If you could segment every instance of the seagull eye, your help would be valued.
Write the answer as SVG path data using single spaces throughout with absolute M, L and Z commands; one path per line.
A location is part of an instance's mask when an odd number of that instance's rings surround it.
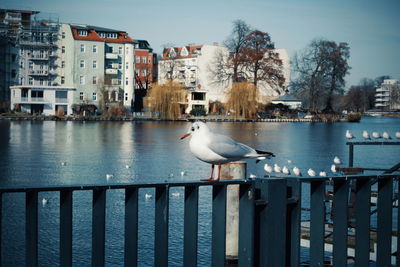
M 191 131 L 194 131 L 195 130 L 193 126 L 191 129 Z

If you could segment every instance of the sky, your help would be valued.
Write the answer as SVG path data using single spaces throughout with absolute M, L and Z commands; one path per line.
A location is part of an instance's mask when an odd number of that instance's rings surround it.
M 198 1 L 166 0 L 104 0 L 1 0 L 0 8 L 26 9 L 40 11 L 43 16 L 59 17 L 60 22 L 85 24 L 125 31 L 134 39 L 148 40 L 155 52 L 160 53 L 165 45 L 183 46 L 191 43 L 196 45 L 218 43 L 222 44 L 231 32 L 233 20 L 241 19 L 254 28 L 269 33 L 276 48 L 285 48 L 291 57 L 303 49 L 315 38 L 324 38 L 337 42 L 347 42 L 350 47 L 350 72 L 346 79 L 346 88 L 358 84 L 362 78 L 375 78 L 382 75 L 388 75 L 395 79 L 400 79 L 400 0 L 337 0 L 333 1 L 307 0 L 205 0 Z

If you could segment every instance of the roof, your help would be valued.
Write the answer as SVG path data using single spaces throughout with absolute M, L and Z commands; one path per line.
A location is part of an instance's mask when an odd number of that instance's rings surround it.
M 88 25 L 72 25 L 70 24 L 74 39 L 76 40 L 95 41 L 113 43 L 133 43 L 133 40 L 128 35 L 125 31 L 121 31 L 117 30 L 94 26 Z M 99 33 L 117 33 L 118 35 L 117 39 L 111 38 L 105 38 L 101 37 Z M 78 35 L 78 30 L 84 30 L 88 31 L 88 32 L 87 36 L 82 36 Z
M 164 48 L 162 55 L 162 60 L 166 60 L 171 59 L 169 56 L 168 57 L 169 52 L 173 49 L 175 51 L 176 55 L 176 56 L 172 58 L 173 59 L 189 58 L 192 57 L 199 55 L 195 53 L 195 51 L 199 51 L 204 46 L 202 45 L 188 45 L 188 46 L 169 48 Z M 181 56 L 180 54 L 182 50 L 182 49 L 186 48 L 188 55 L 186 56 Z
M 287 94 L 283 95 L 273 100 L 273 101 L 277 101 L 292 102 L 300 102 L 302 101 L 298 99 L 291 95 L 290 95 Z

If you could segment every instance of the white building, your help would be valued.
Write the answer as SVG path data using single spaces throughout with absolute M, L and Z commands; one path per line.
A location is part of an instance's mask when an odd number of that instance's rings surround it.
M 391 79 L 387 79 L 385 80 L 384 80 L 380 87 L 376 89 L 375 100 L 375 107 L 380 109 L 387 110 L 395 110 L 400 109 L 400 82 L 399 80 Z
M 227 93 L 231 86 L 231 81 L 218 81 L 214 75 L 212 70 L 215 66 L 217 57 L 221 56 L 226 59 L 229 54 L 228 49 L 216 44 L 211 45 L 190 45 L 182 47 L 168 48 L 164 49 L 159 65 L 159 82 L 162 84 L 168 80 L 172 80 L 180 83 L 188 89 L 188 99 L 186 105 L 186 113 L 188 113 L 193 109 L 200 107 L 204 108 L 208 112 L 210 103 L 218 101 L 223 103 L 227 101 Z M 285 49 L 277 49 L 276 51 L 283 62 L 283 72 L 285 79 L 285 83 L 283 88 L 273 88 L 264 82 L 259 82 L 258 87 L 260 94 L 260 102 L 267 103 L 270 99 L 280 95 L 276 92 L 283 92 L 285 88 L 289 83 L 290 79 L 290 61 Z

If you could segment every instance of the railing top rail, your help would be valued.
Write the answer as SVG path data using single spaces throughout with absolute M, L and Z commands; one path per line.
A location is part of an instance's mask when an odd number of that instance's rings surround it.
M 366 141 L 362 142 L 346 142 L 346 145 L 400 145 L 400 141 L 373 141 L 367 142 L 369 141 Z
M 221 185 L 229 185 L 246 184 L 250 184 L 251 180 L 228 179 L 230 180 L 221 180 L 217 183 L 215 182 L 193 181 L 166 182 L 160 183 L 127 183 L 105 184 L 93 184 L 71 185 L 60 185 L 38 186 L 32 186 L 0 187 L 0 193 L 13 193 L 17 192 L 38 191 L 67 191 L 90 190 L 115 189 L 138 188 L 147 188 L 166 187 L 164 186 L 171 187 L 200 186 Z
M 400 178 L 400 174 L 380 174 L 378 175 L 358 175 L 336 176 L 329 176 L 323 177 L 319 176 L 311 177 L 302 177 L 288 176 L 284 177 L 280 176 L 270 176 L 270 178 L 261 178 L 264 179 L 268 179 L 283 178 L 294 181 L 303 182 L 327 181 L 347 180 L 372 179 L 396 178 Z

